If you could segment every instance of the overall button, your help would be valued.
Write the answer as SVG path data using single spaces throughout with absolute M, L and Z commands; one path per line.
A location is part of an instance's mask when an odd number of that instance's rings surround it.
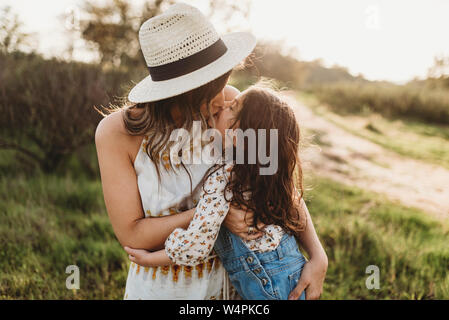
M 254 257 L 251 256 L 247 257 L 246 261 L 249 263 L 252 263 L 254 259 L 252 258 Z
M 265 277 L 264 279 L 263 277 L 262 282 L 264 286 L 267 285 L 268 281 Z
M 258 268 L 253 271 L 257 274 L 259 274 L 261 272 L 261 268 Z

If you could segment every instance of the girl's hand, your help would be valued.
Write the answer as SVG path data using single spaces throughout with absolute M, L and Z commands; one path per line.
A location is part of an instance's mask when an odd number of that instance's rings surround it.
M 256 239 L 263 235 L 261 231 L 253 233 L 249 232 L 251 230 L 250 227 L 253 223 L 253 212 L 246 209 L 247 208 L 240 209 L 231 205 L 228 213 L 223 223 L 223 225 L 227 228 L 233 233 L 245 240 L 251 240 Z M 258 226 L 259 230 L 266 226 L 261 223 Z
M 133 262 L 141 266 L 146 267 L 151 267 L 164 266 L 172 264 L 170 258 L 166 255 L 165 250 L 161 250 L 153 252 L 150 252 L 146 250 L 140 249 L 135 249 L 127 247 L 124 247 L 125 251 L 129 254 L 129 259 Z
M 306 291 L 306 300 L 315 300 L 319 299 L 322 293 L 323 289 L 323 284 L 325 277 L 327 269 L 328 264 L 327 257 L 326 256 L 319 258 L 312 258 L 306 262 L 302 271 L 300 278 L 296 287 L 290 294 L 288 300 L 297 300 L 300 296 L 305 289 Z

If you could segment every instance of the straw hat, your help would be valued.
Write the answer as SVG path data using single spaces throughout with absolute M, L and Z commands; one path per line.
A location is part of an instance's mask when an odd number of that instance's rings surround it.
M 128 96 L 129 101 L 137 103 L 156 101 L 178 95 L 199 87 L 217 78 L 231 70 L 250 54 L 256 45 L 256 39 L 250 33 L 242 32 L 231 33 L 220 37 L 212 25 L 200 11 L 194 7 L 183 3 L 177 3 L 163 13 L 148 20 L 142 24 L 139 33 L 140 46 L 149 70 L 150 74 L 136 85 L 130 92 Z

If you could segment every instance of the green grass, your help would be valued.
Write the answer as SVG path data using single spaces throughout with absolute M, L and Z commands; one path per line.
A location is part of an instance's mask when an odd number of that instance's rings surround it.
M 127 257 L 115 237 L 108 219 L 104 206 L 100 181 L 77 176 L 35 175 L 26 177 L 13 170 L 14 175 L 0 175 L 0 294 L 0 299 L 122 299 L 126 282 L 128 262 Z M 323 295 L 323 299 L 449 299 L 449 250 L 448 244 L 449 234 L 447 225 L 430 218 L 418 210 L 407 208 L 384 199 L 379 195 L 348 187 L 321 177 L 308 177 L 305 184 L 313 189 L 306 191 L 306 200 L 317 230 L 329 257 L 329 267 Z M 80 290 L 74 291 L 66 289 L 66 266 L 75 264 L 80 268 Z M 366 277 L 365 270 L 368 265 L 377 265 L 380 269 L 380 290 L 368 290 L 365 286 Z
M 0 244 L 2 248 L 0 252 L 0 299 L 122 299 L 127 273 L 127 256 L 115 238 L 104 207 L 100 182 L 64 177 L 38 175 L 32 178 L 16 177 L 12 179 L 4 177 L 0 181 Z M 65 272 L 67 265 L 77 265 L 80 270 L 80 290 L 73 291 L 66 289 L 66 278 L 70 275 Z
M 299 93 L 297 98 L 310 107 L 314 113 L 324 118 L 342 128 L 350 133 L 369 140 L 399 154 L 416 159 L 425 161 L 439 165 L 449 169 L 449 126 L 430 124 L 409 119 L 396 119 L 386 118 L 377 113 L 367 110 L 364 112 L 359 112 L 342 115 L 332 110 L 328 105 L 322 104 L 312 95 L 303 93 Z
M 318 232 L 329 258 L 329 266 L 322 299 L 449 299 L 449 249 L 447 245 L 449 238 L 449 229 L 447 223 L 434 220 L 419 210 L 405 207 L 386 200 L 382 196 L 356 188 L 345 186 L 325 178 L 309 177 L 306 181 L 312 189 L 305 198 Z M 365 283 L 367 278 L 366 269 L 368 265 L 377 265 L 380 270 L 380 289 L 367 290 Z

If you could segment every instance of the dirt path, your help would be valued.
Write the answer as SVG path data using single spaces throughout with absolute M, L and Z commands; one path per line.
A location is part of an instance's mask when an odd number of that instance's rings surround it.
M 308 148 L 302 153 L 302 159 L 305 164 L 305 170 L 310 169 L 319 174 L 343 183 L 385 194 L 389 198 L 408 206 L 416 207 L 440 219 L 449 219 L 449 170 L 438 166 L 399 155 L 365 139 L 353 135 L 324 119 L 316 115 L 307 107 L 295 99 L 293 95 L 286 94 L 286 98 L 293 107 L 301 127 L 310 129 L 315 135 L 315 140 L 319 139 L 319 144 Z

